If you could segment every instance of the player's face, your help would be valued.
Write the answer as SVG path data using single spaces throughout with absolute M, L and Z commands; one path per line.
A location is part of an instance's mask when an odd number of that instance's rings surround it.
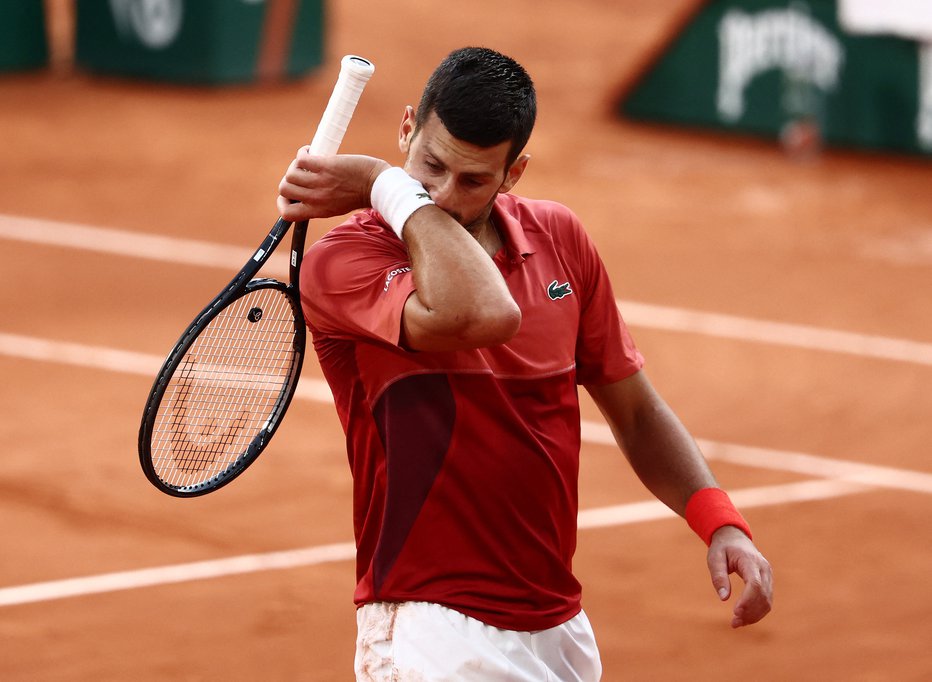
M 511 145 L 507 141 L 493 147 L 480 147 L 461 141 L 450 134 L 437 116 L 432 112 L 421 128 L 415 132 L 413 108 L 407 107 L 402 123 L 399 142 L 401 150 L 406 154 L 405 170 L 424 185 L 434 202 L 468 230 L 473 231 L 480 229 L 487 222 L 496 194 L 510 190 L 518 180 L 527 162 L 527 157 L 520 157 L 510 168 L 505 165 Z

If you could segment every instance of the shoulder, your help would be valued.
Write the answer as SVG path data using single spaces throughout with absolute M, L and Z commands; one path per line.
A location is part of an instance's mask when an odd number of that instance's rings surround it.
M 547 231 L 582 229 L 579 219 L 571 209 L 563 204 L 552 200 L 538 199 L 532 199 L 509 193 L 501 195 L 496 203 L 502 211 L 521 222 L 525 229 L 539 228 Z
M 530 242 L 540 244 L 551 244 L 559 251 L 579 254 L 592 249 L 592 243 L 580 219 L 572 209 L 557 201 L 540 199 L 531 199 L 511 194 L 504 194 L 496 201 L 496 206 L 506 218 L 514 221 L 513 225 L 520 225 L 520 231 Z
M 390 228 L 384 225 L 373 211 L 367 210 L 353 216 L 343 223 L 335 227 L 313 243 L 306 253 L 301 268 L 301 289 L 313 286 L 316 291 L 333 293 L 367 289 L 374 286 L 381 291 L 387 272 L 409 266 L 409 258 L 405 245 Z
M 388 243 L 393 239 L 398 242 L 397 237 L 381 220 L 379 215 L 373 209 L 366 209 L 349 217 L 342 223 L 332 228 L 319 240 L 314 245 L 349 239 L 369 240 L 374 242 L 383 241 Z
M 306 259 L 312 263 L 337 257 L 342 259 L 347 257 L 349 252 L 355 254 L 355 258 L 377 254 L 394 257 L 406 257 L 405 245 L 397 237 L 392 230 L 383 223 L 375 212 L 370 209 L 355 214 L 339 225 L 333 228 L 312 244 L 306 255 Z

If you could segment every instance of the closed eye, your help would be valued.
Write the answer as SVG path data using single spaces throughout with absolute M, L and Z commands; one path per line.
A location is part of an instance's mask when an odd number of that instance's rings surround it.
M 429 171 L 434 172 L 440 172 L 444 170 L 442 166 L 438 163 L 434 161 L 429 159 L 425 159 L 424 164 Z

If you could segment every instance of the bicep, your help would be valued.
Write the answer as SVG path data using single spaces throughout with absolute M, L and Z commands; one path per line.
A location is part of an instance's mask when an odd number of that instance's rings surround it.
M 318 331 L 335 337 L 367 337 L 394 344 L 398 341 L 403 305 L 413 286 L 410 276 L 410 265 L 404 258 L 404 253 L 387 247 L 376 240 L 350 234 L 324 238 L 311 247 L 301 269 L 301 293 L 302 305 L 308 324 Z
M 639 370 L 633 374 L 621 380 L 602 385 L 587 384 L 585 387 L 611 428 L 617 443 L 627 452 L 626 442 L 636 431 L 640 422 L 644 419 L 644 415 L 665 405 L 647 378 L 643 370 Z
M 400 345 L 410 350 L 423 351 L 436 351 L 457 350 L 459 349 L 449 347 L 449 342 L 444 336 L 437 334 L 431 324 L 430 311 L 420 299 L 415 289 L 408 297 L 403 307 L 401 323 L 401 336 Z

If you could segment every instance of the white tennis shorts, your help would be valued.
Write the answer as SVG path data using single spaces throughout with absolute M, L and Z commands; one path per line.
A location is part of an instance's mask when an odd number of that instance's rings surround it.
M 591 626 L 584 612 L 554 628 L 532 632 L 520 632 L 496 628 L 441 605 L 424 602 L 368 603 L 357 610 L 356 682 L 596 682 L 601 678 L 602 666 Z

